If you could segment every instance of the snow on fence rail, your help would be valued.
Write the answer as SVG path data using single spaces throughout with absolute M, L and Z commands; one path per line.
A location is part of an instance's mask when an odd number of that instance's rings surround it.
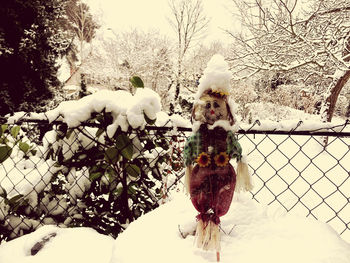
M 131 221 L 153 209 L 166 200 L 172 189 L 182 190 L 183 164 L 182 149 L 191 129 L 187 128 L 149 125 L 142 129 L 117 130 L 111 138 L 107 134 L 107 127 L 111 117 L 107 113 L 97 116 L 94 122 L 85 122 L 74 128 L 70 128 L 60 121 L 27 120 L 23 119 L 7 125 L 5 119 L 1 120 L 0 143 L 0 240 L 9 240 L 34 230 L 39 226 L 45 224 L 54 224 L 64 226 L 90 226 L 103 233 L 117 236 Z M 237 132 L 239 140 L 246 152 L 255 187 L 251 194 L 256 201 L 269 205 L 275 213 L 289 212 L 312 217 L 328 223 L 347 241 L 350 242 L 350 134 L 348 121 L 340 125 L 300 123 L 261 123 L 257 121 L 251 125 L 242 126 Z M 328 136 L 328 145 L 324 146 L 324 136 Z

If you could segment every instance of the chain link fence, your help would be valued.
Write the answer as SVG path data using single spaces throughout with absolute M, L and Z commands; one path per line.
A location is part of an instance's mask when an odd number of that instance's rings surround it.
M 51 122 L 35 120 L 22 120 L 12 124 L 6 124 L 6 119 L 2 120 L 0 136 L 0 239 L 5 241 L 33 231 L 42 224 L 54 224 L 62 226 L 91 226 L 100 232 L 115 237 L 132 221 L 166 201 L 172 191 L 183 191 L 182 178 L 184 174 L 182 152 L 186 139 L 191 133 L 191 128 L 157 127 L 151 124 L 143 130 L 118 131 L 111 137 L 107 136 L 108 116 L 104 116 L 96 122 L 84 123 L 73 129 L 58 121 Z M 247 156 L 254 183 L 252 198 L 259 202 L 281 210 L 315 218 L 331 225 L 346 241 L 350 242 L 350 142 L 349 123 L 321 130 L 298 131 L 298 124 L 292 129 L 283 131 L 262 129 L 257 121 L 248 128 L 238 130 L 238 138 Z
M 293 213 L 303 216 L 309 216 L 329 224 L 341 235 L 344 240 L 350 242 L 350 142 L 349 123 L 347 120 L 344 124 L 332 127 L 306 131 L 297 131 L 298 125 L 289 131 L 264 131 L 254 130 L 256 123 L 248 131 L 240 131 L 240 143 L 247 149 L 249 164 L 253 174 L 255 188 L 251 193 L 253 198 L 259 202 Z

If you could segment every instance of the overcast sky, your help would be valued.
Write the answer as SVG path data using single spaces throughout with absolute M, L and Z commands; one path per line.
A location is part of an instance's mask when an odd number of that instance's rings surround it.
M 140 28 L 144 30 L 147 30 L 151 28 L 159 29 L 161 33 L 174 36 L 174 34 L 169 23 L 168 23 L 167 18 L 171 15 L 167 0 L 84 0 L 90 5 L 93 12 L 100 12 L 102 15 L 103 23 L 117 32 L 120 30 L 126 30 L 133 27 Z M 210 42 L 216 39 L 228 41 L 227 35 L 218 28 L 230 28 L 234 27 L 232 18 L 228 10 L 232 5 L 232 0 L 203 0 L 204 10 L 206 14 L 211 20 L 206 40 L 206 42 Z

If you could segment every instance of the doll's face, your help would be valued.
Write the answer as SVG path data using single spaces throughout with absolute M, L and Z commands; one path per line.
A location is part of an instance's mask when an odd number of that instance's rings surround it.
M 211 125 L 214 124 L 215 121 L 220 120 L 228 120 L 228 113 L 226 103 L 224 99 L 208 96 L 204 96 L 206 97 L 201 98 L 202 103 L 199 107 L 198 112 L 196 109 L 196 115 L 195 119 L 203 121 Z

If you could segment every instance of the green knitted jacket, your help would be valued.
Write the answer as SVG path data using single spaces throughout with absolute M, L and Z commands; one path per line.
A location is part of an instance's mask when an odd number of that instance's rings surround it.
M 224 147 L 229 158 L 236 158 L 238 162 L 242 157 L 242 150 L 241 146 L 238 141 L 236 136 L 233 132 L 229 131 L 227 132 L 222 129 L 219 133 L 214 130 L 209 132 L 209 136 L 205 136 L 208 131 L 207 129 L 201 129 L 188 138 L 184 148 L 184 162 L 186 166 L 193 164 L 197 158 L 202 152 L 208 151 L 204 145 L 207 144 L 208 146 L 208 141 L 210 141 L 209 144 L 212 148 L 210 156 L 213 156 L 220 153 L 223 149 L 222 144 L 225 144 L 226 147 Z M 226 144 L 222 141 L 226 140 Z

